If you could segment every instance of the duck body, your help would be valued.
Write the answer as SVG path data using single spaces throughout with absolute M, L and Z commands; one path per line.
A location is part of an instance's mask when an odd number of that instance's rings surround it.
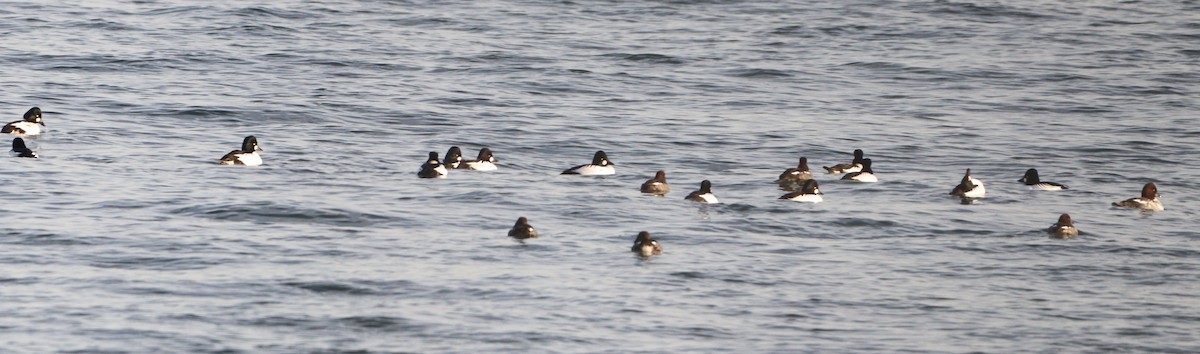
M 221 164 L 228 165 L 258 166 L 263 164 L 263 160 L 258 152 L 262 150 L 257 143 L 257 139 L 253 136 L 248 136 L 244 138 L 241 149 L 232 151 L 223 156 L 219 161 Z
M 948 194 L 965 198 L 983 198 L 986 194 L 986 190 L 982 181 L 974 178 L 971 175 L 971 170 L 967 169 L 965 174 L 958 185 Z
M 482 148 L 479 153 L 476 160 L 467 161 L 463 163 L 463 167 L 469 170 L 484 171 L 493 171 L 497 170 L 496 160 L 492 152 L 489 148 Z
M 593 160 L 591 164 L 579 165 L 565 170 L 560 174 L 569 175 L 611 175 L 615 174 L 615 164 L 608 160 L 606 153 L 603 151 L 597 151 L 594 156 Z
M 439 160 L 437 152 L 429 152 L 428 159 L 421 167 L 417 174 L 421 178 L 445 178 L 448 173 L 448 168 Z
M 819 189 L 818 184 L 815 180 L 807 180 L 800 191 L 789 193 L 782 196 L 778 199 L 784 199 L 798 202 L 819 203 L 823 201 L 822 193 Z
M 862 170 L 863 152 L 860 148 L 859 149 L 854 150 L 854 159 L 849 163 L 845 163 L 827 167 L 822 167 L 829 173 L 836 174 L 858 172 Z
M 711 182 L 708 180 L 703 180 L 699 189 L 690 193 L 685 199 L 702 203 L 713 204 L 719 203 L 718 198 L 711 192 Z
M 33 107 L 25 113 L 22 120 L 11 122 L 0 128 L 0 133 L 5 133 L 15 135 L 31 136 L 40 135 L 44 130 L 45 125 L 42 116 L 42 111 L 37 107 Z
M 13 157 L 30 158 L 38 158 L 38 156 L 30 149 L 26 146 L 24 140 L 18 137 L 13 139 L 11 153 Z
M 519 217 L 513 227 L 508 233 L 508 236 L 518 239 L 523 239 L 536 238 L 538 235 L 537 231 L 530 225 L 526 217 Z
M 1025 184 L 1029 190 L 1062 190 L 1069 189 L 1067 186 L 1059 183 L 1051 182 L 1041 181 L 1037 170 L 1032 168 L 1027 170 L 1024 176 L 1020 179 L 1018 181 Z
M 1113 206 L 1139 209 L 1155 211 L 1161 211 L 1165 209 L 1158 193 L 1156 185 L 1152 182 L 1151 182 L 1144 185 L 1140 197 L 1132 198 L 1117 202 L 1112 203 Z
M 665 178 L 665 172 L 659 169 L 654 177 L 648 180 L 641 185 L 640 190 L 643 193 L 658 195 L 665 195 L 671 190 Z
M 805 181 L 813 179 L 813 176 L 808 166 L 806 157 L 801 157 L 796 168 L 789 168 L 780 174 L 776 182 L 782 188 L 801 186 Z
M 1079 231 L 1073 224 L 1073 222 L 1068 214 L 1065 213 L 1060 215 L 1058 222 L 1050 226 L 1047 230 L 1051 237 L 1065 239 L 1075 237 L 1079 235 Z
M 871 159 L 863 159 L 861 163 L 861 169 L 856 172 L 852 172 L 845 174 L 842 178 L 842 180 L 847 180 L 859 182 L 878 182 L 878 178 L 873 173 L 871 165 Z
M 655 240 L 650 238 L 650 233 L 643 231 L 638 234 L 630 251 L 640 254 L 642 256 L 647 257 L 653 255 L 660 255 L 662 252 L 662 246 Z

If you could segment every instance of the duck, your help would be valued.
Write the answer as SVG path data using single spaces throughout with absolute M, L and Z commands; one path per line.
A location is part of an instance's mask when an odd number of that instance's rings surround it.
M 464 160 L 460 148 L 456 146 L 452 146 L 446 154 L 443 162 L 448 168 L 453 169 L 464 168 L 465 166 L 463 164 Z
M 482 148 L 479 152 L 476 160 L 467 161 L 463 163 L 466 169 L 480 171 L 492 171 L 497 170 L 496 162 L 497 162 L 493 155 L 492 151 L 488 148 Z
M 446 178 L 448 170 L 446 166 L 440 161 L 436 152 L 429 152 L 429 156 L 426 162 L 422 166 L 417 175 L 421 178 Z
M 800 191 L 789 193 L 782 196 L 778 199 L 785 199 L 799 202 L 818 203 L 823 201 L 822 193 L 819 189 L 818 184 L 816 180 L 807 180 L 804 184 Z
M 960 182 L 949 194 L 955 196 L 966 198 L 981 198 L 985 196 L 986 190 L 982 181 L 972 177 L 970 168 L 966 172 Z
M 23 120 L 11 122 L 0 128 L 0 133 L 6 133 L 16 135 L 32 136 L 41 134 L 44 130 L 45 125 L 42 116 L 42 112 L 39 107 L 32 107 L 23 115 Z
M 220 160 L 220 164 L 229 165 L 236 165 L 257 166 L 262 165 L 263 161 L 258 152 L 263 150 L 258 145 L 256 137 L 252 135 L 244 138 L 241 149 L 232 151 L 223 156 Z
M 829 167 L 823 167 L 828 173 L 837 174 L 855 172 L 862 171 L 863 152 L 860 148 L 853 151 L 854 159 L 849 163 L 840 164 Z
M 650 233 L 646 231 L 641 231 L 637 236 L 633 245 L 630 251 L 638 253 L 642 256 L 647 257 L 653 255 L 660 255 L 662 252 L 662 247 L 658 242 L 650 237 Z
M 1027 170 L 1022 178 L 1017 181 L 1024 183 L 1030 190 L 1062 190 L 1069 188 L 1065 185 L 1053 182 L 1046 182 L 1040 181 L 1037 169 L 1032 168 Z
M 793 185 L 802 185 L 805 181 L 813 179 L 813 176 L 809 169 L 806 157 L 800 157 L 797 167 L 793 168 L 789 168 L 779 175 L 779 178 L 775 181 L 782 187 Z
M 643 193 L 652 194 L 661 196 L 666 194 L 670 191 L 670 187 L 667 183 L 665 176 L 665 172 L 663 170 L 659 170 L 654 177 L 648 180 L 641 185 L 640 191 Z
M 1078 229 L 1074 226 L 1071 217 L 1066 213 L 1064 213 L 1059 216 L 1058 222 L 1050 226 L 1046 231 L 1054 238 L 1066 239 L 1075 237 L 1079 235 Z
M 594 155 L 593 160 L 591 164 L 579 165 L 565 170 L 560 174 L 569 175 L 611 175 L 615 174 L 615 164 L 608 160 L 606 153 L 603 151 L 597 151 Z
M 38 156 L 30 149 L 26 146 L 24 140 L 18 137 L 13 139 L 12 144 L 12 155 L 16 157 L 31 158 L 38 158 Z
M 861 170 L 856 172 L 850 172 L 843 176 L 841 180 L 850 180 L 860 182 L 878 182 L 877 177 L 873 173 L 871 165 L 872 160 L 868 158 L 861 161 Z
M 708 179 L 701 182 L 699 189 L 690 193 L 685 199 L 702 203 L 713 204 L 719 203 L 718 198 L 712 193 L 711 188 L 712 184 Z
M 1155 183 L 1151 182 L 1144 185 L 1141 192 L 1141 197 L 1127 199 L 1127 200 L 1112 203 L 1113 206 L 1120 207 L 1135 208 L 1147 210 L 1158 211 L 1164 210 L 1164 207 L 1160 199 Z
M 538 234 L 534 228 L 529 223 L 526 217 L 523 216 L 518 218 L 512 229 L 508 232 L 508 236 L 519 239 L 537 238 Z

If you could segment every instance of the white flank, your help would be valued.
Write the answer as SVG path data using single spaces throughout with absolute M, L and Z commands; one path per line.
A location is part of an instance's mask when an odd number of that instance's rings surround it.
M 804 194 L 788 199 L 790 200 L 798 202 L 819 203 L 823 201 L 823 197 L 818 194 Z
M 16 135 L 24 135 L 29 136 L 42 134 L 43 130 L 40 124 L 24 121 L 19 121 L 8 124 L 14 127 L 22 130 L 26 133 L 21 134 L 17 134 L 14 130 L 11 134 Z
M 1152 200 L 1144 198 L 1134 198 L 1133 201 L 1138 204 L 1138 208 L 1141 209 L 1157 211 L 1161 211 L 1165 209 L 1163 205 L 1160 200 L 1156 198 Z
M 983 182 L 970 176 L 970 181 L 975 187 L 963 194 L 964 197 L 973 198 L 981 198 L 985 196 L 986 192 Z
M 1036 184 L 1027 186 L 1031 190 L 1045 190 L 1049 191 L 1056 190 L 1062 190 L 1062 187 L 1045 183 L 1040 183 Z
M 878 182 L 877 177 L 871 173 L 862 173 L 850 179 L 859 182 Z
M 837 170 L 833 171 L 833 173 L 849 173 L 858 172 L 862 171 L 863 167 L 862 164 L 854 164 L 854 165 L 848 168 L 840 170 L 841 171 Z
M 262 165 L 263 161 L 259 154 L 256 151 L 251 153 L 244 153 L 235 155 L 235 158 L 242 164 L 248 166 L 257 166 Z
M 497 166 L 493 163 L 488 161 L 469 161 L 465 163 L 469 170 L 486 171 L 493 171 L 497 170 Z
M 612 166 L 602 166 L 589 164 L 579 167 L 573 171 L 581 175 L 611 175 L 615 174 L 615 168 Z

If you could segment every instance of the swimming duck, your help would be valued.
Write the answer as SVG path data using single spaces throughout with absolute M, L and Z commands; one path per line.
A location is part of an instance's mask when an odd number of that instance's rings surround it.
M 659 170 L 653 178 L 645 182 L 641 185 L 640 192 L 645 193 L 659 195 L 665 195 L 670 191 L 670 187 L 667 183 L 665 177 L 665 173 L 663 170 Z
M 493 171 L 498 169 L 495 163 L 497 161 L 494 157 L 492 151 L 488 148 L 482 148 L 479 153 L 476 160 L 468 161 L 464 162 L 464 167 L 470 170 L 485 171 Z
M 716 196 L 711 192 L 711 183 L 708 179 L 701 182 L 700 189 L 690 193 L 685 199 L 703 203 L 715 204 L 719 202 Z
M 1075 237 L 1079 235 L 1079 230 L 1074 226 L 1069 214 L 1064 213 L 1059 217 L 1058 222 L 1050 226 L 1046 231 L 1054 238 L 1066 239 Z
M 860 182 L 878 182 L 877 177 L 873 173 L 871 165 L 872 160 L 868 158 L 861 161 L 861 170 L 856 172 L 850 172 L 843 176 L 841 180 L 850 180 Z
M 445 165 L 441 163 L 436 152 L 429 152 L 429 156 L 426 162 L 422 165 L 420 171 L 416 174 L 421 178 L 442 178 L 446 177 L 448 171 Z
M 594 156 L 593 160 L 591 164 L 579 165 L 563 171 L 561 174 L 572 175 L 610 175 L 615 174 L 615 164 L 609 161 L 604 151 L 597 151 Z
M 785 199 L 800 202 L 818 203 L 823 201 L 822 193 L 819 189 L 818 184 L 816 180 L 807 180 L 804 184 L 800 191 L 789 193 L 782 196 L 778 199 Z
M 1068 189 L 1067 185 L 1051 182 L 1041 182 L 1037 170 L 1032 168 L 1027 170 L 1024 176 L 1017 181 L 1024 183 L 1029 189 L 1036 190 L 1059 190 Z
M 1119 202 L 1112 203 L 1113 206 L 1143 209 L 1147 210 L 1160 211 L 1165 209 L 1160 199 L 1155 183 L 1151 182 L 1144 185 L 1141 192 L 1141 197 L 1132 198 Z
M 264 151 L 259 146 L 254 136 L 248 136 L 244 138 L 241 149 L 232 151 L 225 155 L 220 159 L 220 163 L 226 165 L 236 165 L 257 166 L 262 165 L 263 161 L 257 151 Z
M 508 232 L 508 236 L 520 239 L 536 238 L 538 234 L 534 228 L 529 223 L 526 217 L 519 217 L 512 229 Z
M 24 140 L 18 137 L 13 139 L 12 146 L 12 155 L 16 157 L 31 158 L 39 158 L 36 154 L 26 146 Z
M 985 196 L 986 190 L 982 181 L 976 179 L 971 176 L 971 170 L 967 169 L 961 181 L 949 194 L 955 196 L 967 198 L 980 198 Z
M 853 162 L 835 165 L 831 167 L 823 167 L 827 172 L 836 174 L 862 171 L 863 152 L 860 148 L 853 151 L 854 156 L 852 161 Z
M 446 154 L 445 160 L 443 162 L 448 168 L 453 169 L 463 168 L 466 167 L 462 165 L 464 160 L 460 148 L 456 146 L 452 146 Z
M 650 238 L 650 233 L 642 230 L 637 236 L 633 245 L 631 251 L 636 252 L 643 256 L 660 255 L 662 252 L 662 247 L 657 241 Z
M 0 133 L 6 133 L 16 135 L 22 135 L 31 136 L 41 134 L 45 125 L 42 116 L 42 111 L 37 107 L 33 107 L 24 114 L 23 120 L 11 122 L 0 128 Z
M 782 187 L 795 184 L 796 185 L 801 185 L 805 181 L 813 179 L 813 177 L 809 169 L 806 157 L 800 157 L 797 167 L 787 169 L 782 173 L 776 181 Z

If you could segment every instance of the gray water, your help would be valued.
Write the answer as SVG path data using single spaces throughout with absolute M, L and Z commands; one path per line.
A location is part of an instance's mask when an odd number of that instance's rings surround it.
M 43 108 L 49 133 L 28 140 L 42 159 L 0 158 L 5 203 L 0 208 L 0 352 L 731 352 L 1200 352 L 1200 259 L 1197 89 L 1200 77 L 1200 4 L 1195 1 L 831 1 L 827 2 L 653 1 L 317 1 L 286 3 L 150 1 L 6 2 L 0 5 L 0 111 L 10 122 L 34 105 Z M 848 161 L 854 148 L 864 148 L 882 182 L 856 185 L 818 172 L 826 202 L 814 205 L 783 201 L 772 179 L 806 155 L 814 168 Z M 495 150 L 501 169 L 491 173 L 455 171 L 446 179 L 424 181 L 414 176 L 427 153 L 458 145 L 471 157 L 483 146 Z M 264 147 L 265 166 L 220 166 L 215 161 L 253 133 Z M 1153 213 L 1110 207 L 1156 181 L 1168 210 Z M 988 186 L 988 197 L 968 206 L 946 195 L 968 167 Z M 595 150 L 605 150 L 619 171 L 612 177 L 560 176 L 561 169 L 588 162 Z M 1071 189 L 1058 192 L 1028 192 L 1016 181 L 1028 167 Z M 647 230 L 664 245 L 664 255 L 643 259 L 628 251 L 635 234 Z M 1042 231 L 1067 211 L 1084 234 L 1074 240 L 1051 239 Z M 641 195 L 636 187 L 662 168 L 675 189 L 664 198 Z M 521 243 L 505 236 L 518 216 L 527 216 L 543 236 Z M 724 203 L 703 206 L 682 198 L 706 178 Z

